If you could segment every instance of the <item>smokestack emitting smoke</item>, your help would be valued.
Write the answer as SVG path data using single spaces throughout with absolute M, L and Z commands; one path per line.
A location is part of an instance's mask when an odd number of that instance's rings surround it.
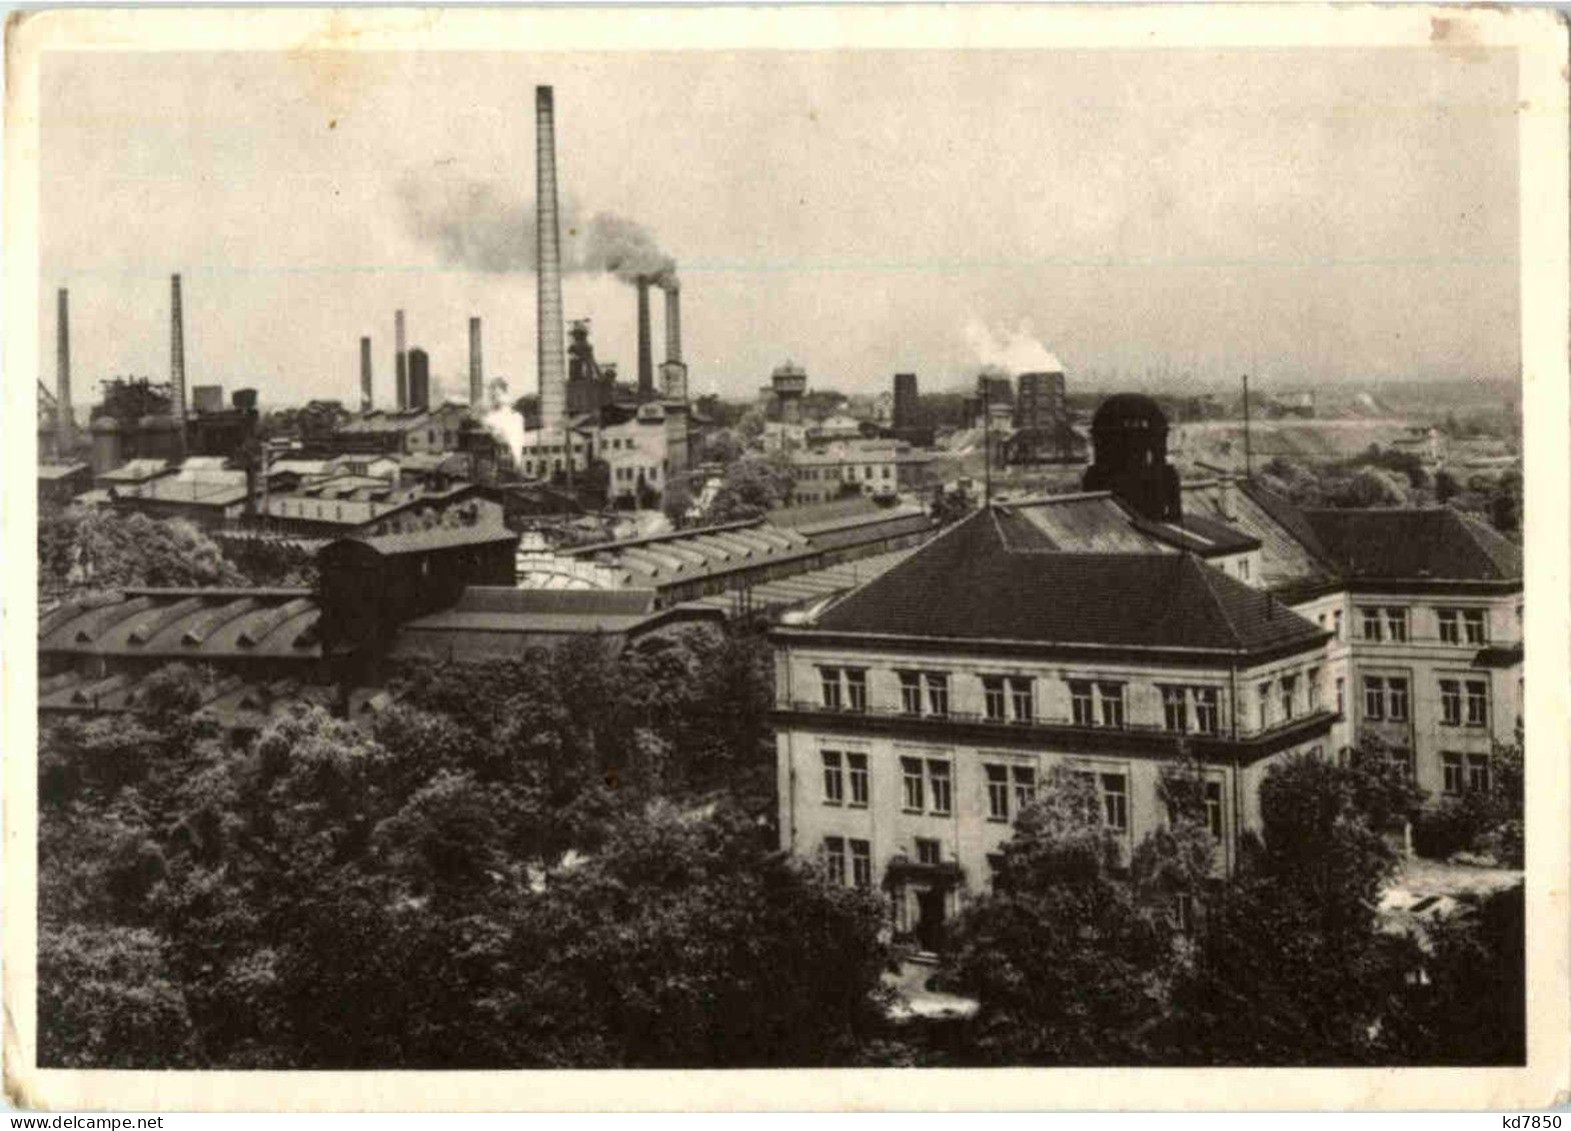
M 654 399 L 653 368 L 649 293 L 651 279 L 639 276 L 635 281 L 637 292 L 637 377 L 638 401 L 645 402 Z
M 399 411 L 404 411 L 408 405 L 408 393 L 407 364 L 404 310 L 395 310 L 395 388 L 396 406 Z
M 477 317 L 471 317 L 469 321 L 469 355 L 470 406 L 476 413 L 482 410 L 484 402 L 483 375 L 481 345 L 481 320 Z
M 371 345 L 371 339 L 367 336 L 361 336 L 360 341 L 361 410 L 363 413 L 371 411 L 373 404 L 373 379 Z
M 537 86 L 536 91 L 537 156 L 536 213 L 537 300 L 537 359 L 541 430 L 548 434 L 559 431 L 564 426 L 566 403 L 566 368 L 561 285 L 562 268 L 555 165 L 553 92 L 551 86 Z M 571 454 L 569 450 L 567 467 L 571 469 Z
M 172 415 L 177 422 L 184 422 L 186 407 L 181 275 L 173 274 L 171 281 L 171 354 Z
M 680 318 L 680 286 L 673 280 L 665 286 L 665 324 L 667 361 L 682 362 Z
M 68 289 L 60 288 L 57 295 L 57 454 L 63 460 L 74 442 L 74 421 L 71 397 Z

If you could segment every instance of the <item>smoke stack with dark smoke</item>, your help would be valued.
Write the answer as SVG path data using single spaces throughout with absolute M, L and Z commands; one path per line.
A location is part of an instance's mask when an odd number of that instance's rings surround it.
M 649 291 L 652 280 L 639 276 L 636 280 L 638 327 L 637 325 L 638 351 L 637 361 L 638 401 L 643 403 L 654 399 L 654 390 Z
M 63 461 L 74 444 L 74 421 L 71 394 L 69 313 L 68 289 L 60 288 L 57 295 L 57 454 Z
M 371 339 L 367 336 L 361 336 L 360 342 L 361 412 L 366 413 L 371 411 L 373 403 L 373 382 L 371 344 Z
M 537 308 L 537 362 L 542 431 L 559 432 L 565 425 L 566 393 L 566 363 L 562 306 L 561 277 L 562 265 L 555 162 L 553 89 L 548 86 L 537 86 L 536 91 L 537 158 L 536 209 Z M 572 461 L 569 449 L 567 465 L 570 472 Z
M 403 412 L 408 406 L 408 379 L 404 311 L 400 309 L 395 311 L 395 393 L 397 410 Z
M 184 426 L 186 414 L 186 393 L 181 276 L 175 273 L 171 279 L 171 411 L 175 424 L 176 450 L 180 455 L 184 455 Z
M 471 317 L 469 321 L 469 390 L 470 408 L 477 413 L 483 411 L 484 394 L 481 344 L 481 321 L 479 317 Z
M 664 288 L 665 306 L 666 360 L 670 362 L 683 362 L 682 353 L 680 315 L 680 285 L 674 278 Z

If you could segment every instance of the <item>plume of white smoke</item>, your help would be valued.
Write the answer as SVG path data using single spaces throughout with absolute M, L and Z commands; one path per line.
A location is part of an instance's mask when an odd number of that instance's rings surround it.
M 408 230 L 416 239 L 435 248 L 447 264 L 490 273 L 533 270 L 536 264 L 535 204 L 506 182 L 449 179 L 435 180 L 408 174 L 398 182 L 397 191 Z M 663 287 L 676 283 L 675 262 L 645 226 L 609 212 L 599 212 L 582 222 L 575 202 L 566 200 L 559 204 L 563 272 L 612 274 L 631 284 L 641 277 Z
M 965 339 L 983 368 L 1000 370 L 1010 375 L 1031 372 L 1064 372 L 1061 360 L 1037 338 L 1027 321 L 1023 319 L 1013 328 L 1005 326 L 995 330 L 977 318 L 971 318 L 964 329 Z
M 506 443 L 512 454 L 515 467 L 522 467 L 523 451 L 528 434 L 522 415 L 509 405 L 499 405 L 492 408 L 486 415 L 483 422 L 492 435 Z

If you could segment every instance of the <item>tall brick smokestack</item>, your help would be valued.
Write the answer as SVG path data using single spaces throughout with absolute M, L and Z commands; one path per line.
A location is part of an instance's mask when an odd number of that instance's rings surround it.
M 560 241 L 555 159 L 553 89 L 548 86 L 537 86 L 536 92 L 537 160 L 536 210 L 537 230 L 537 358 L 541 428 L 549 433 L 565 428 L 566 406 L 566 356 L 562 307 Z
M 665 287 L 665 311 L 666 361 L 673 362 L 682 362 L 680 314 L 680 289 L 678 283 L 670 282 Z
M 371 345 L 371 339 L 367 336 L 361 336 L 360 342 L 361 412 L 366 413 L 370 412 L 373 406 L 373 379 Z
M 74 421 L 71 394 L 69 314 L 68 289 L 60 288 L 57 295 L 57 389 L 56 394 L 57 454 L 63 460 L 74 445 Z
M 186 406 L 186 390 L 181 276 L 175 273 L 171 278 L 171 414 L 175 424 L 176 449 L 182 456 L 184 452 Z
M 655 399 L 654 386 L 649 292 L 651 283 L 647 277 L 640 276 L 637 280 L 638 318 L 638 362 L 637 379 L 638 399 L 640 403 Z
M 478 413 L 484 410 L 483 402 L 484 398 L 481 335 L 481 321 L 479 317 L 471 317 L 469 321 L 469 370 L 470 404 L 473 411 Z
M 404 411 L 408 406 L 408 382 L 404 311 L 400 309 L 395 311 L 395 385 L 396 407 L 398 411 Z

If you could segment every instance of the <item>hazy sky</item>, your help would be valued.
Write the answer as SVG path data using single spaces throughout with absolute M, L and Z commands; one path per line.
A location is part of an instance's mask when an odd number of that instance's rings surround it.
M 534 392 L 535 281 L 528 261 L 534 177 L 533 86 L 555 85 L 560 190 L 579 220 L 607 211 L 645 224 L 681 267 L 684 338 L 694 391 L 747 396 L 788 356 L 844 391 L 881 391 L 894 371 L 915 370 L 931 390 L 975 369 L 978 341 L 1022 329 L 1063 359 L 1072 382 L 1165 366 L 1219 378 L 1253 371 L 1267 386 L 1370 377 L 1515 377 L 1518 369 L 1515 66 L 1508 53 L 1465 62 L 1427 49 L 1368 51 L 680 53 L 562 56 L 492 53 L 61 54 L 46 60 L 43 90 L 41 376 L 53 383 L 54 287 L 70 287 L 76 386 L 119 372 L 167 378 L 169 273 L 184 275 L 188 382 L 257 385 L 270 403 L 325 396 L 357 401 L 359 336 L 372 335 L 378 402 L 392 399 L 393 309 L 408 311 L 410 342 L 431 352 L 433 372 L 462 394 L 470 314 L 484 318 L 486 369 Z M 565 314 L 592 317 L 597 353 L 630 374 L 635 362 L 633 291 L 592 272 L 566 278 Z

